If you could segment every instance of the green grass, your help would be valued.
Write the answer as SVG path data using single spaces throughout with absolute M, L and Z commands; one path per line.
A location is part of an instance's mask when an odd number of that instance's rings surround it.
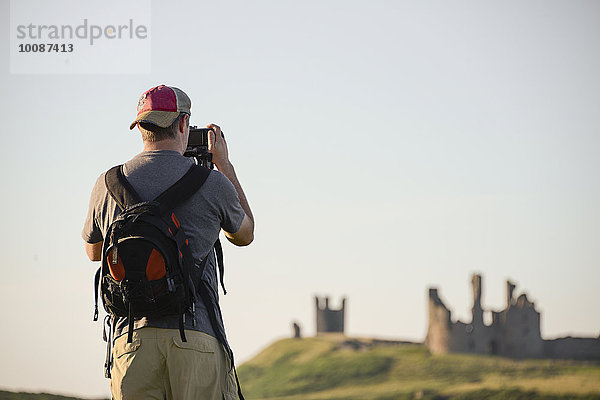
M 374 343 L 367 339 L 350 339 L 338 336 L 320 338 L 288 339 L 275 342 L 237 370 L 246 399 L 283 400 L 413 400 L 533 400 L 600 399 L 600 362 L 582 362 L 563 360 L 516 360 L 498 357 L 459 354 L 433 355 L 422 345 L 409 344 L 395 345 Z M 75 398 L 46 394 L 16 393 L 0 391 L 0 400 L 75 400 Z
M 34 393 L 18 392 L 14 392 L 4 391 L 0 390 L 0 400 L 80 400 L 79 398 L 43 393 Z
M 248 399 L 297 400 L 325 399 L 330 400 L 372 399 L 385 400 L 397 399 L 452 400 L 488 399 L 492 400 L 513 399 L 548 399 L 552 400 L 573 399 L 600 399 L 600 362 L 581 362 L 562 360 L 516 360 L 498 357 L 459 354 L 433 355 L 422 345 L 407 344 L 399 345 L 375 344 L 368 340 L 349 339 L 335 336 L 321 338 L 287 339 L 276 342 L 238 369 L 243 391 Z

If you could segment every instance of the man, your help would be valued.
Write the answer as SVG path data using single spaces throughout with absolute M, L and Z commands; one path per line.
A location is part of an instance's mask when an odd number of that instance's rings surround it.
M 113 318 L 112 325 L 115 339 L 112 354 L 111 387 L 113 399 L 237 399 L 237 389 L 230 349 L 226 340 L 218 306 L 206 304 L 198 296 L 193 317 L 185 320 L 185 334 L 187 341 L 181 341 L 178 316 L 135 319 L 132 343 L 127 342 L 128 318 Z M 188 239 L 194 259 L 198 262 L 209 254 L 202 279 L 217 293 L 216 263 L 213 246 L 222 230 L 229 241 L 238 246 L 246 246 L 254 240 L 254 223 L 253 216 L 228 154 L 227 144 L 219 126 L 210 123 L 209 144 L 212 160 L 218 171 L 211 172 L 200 190 L 174 210 Z M 183 156 L 188 140 L 191 102 L 188 96 L 178 88 L 161 85 L 144 92 L 138 103 L 138 115 L 129 128 L 139 127 L 143 141 L 143 151 L 123 165 L 123 174 L 144 202 L 152 200 L 181 178 L 193 164 L 192 160 Z M 110 225 L 122 210 L 108 192 L 102 174 L 93 188 L 88 214 L 82 234 L 87 255 L 93 261 L 101 261 L 103 240 Z M 217 315 L 217 326 L 211 323 L 210 312 Z

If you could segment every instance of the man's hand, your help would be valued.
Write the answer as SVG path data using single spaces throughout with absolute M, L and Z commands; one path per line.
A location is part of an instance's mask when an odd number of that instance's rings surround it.
M 220 127 L 214 124 L 210 124 L 206 127 L 212 130 L 209 132 L 208 141 L 208 149 L 212 156 L 212 162 L 216 165 L 219 170 L 225 169 L 230 162 L 229 159 L 227 143 L 223 134 Z

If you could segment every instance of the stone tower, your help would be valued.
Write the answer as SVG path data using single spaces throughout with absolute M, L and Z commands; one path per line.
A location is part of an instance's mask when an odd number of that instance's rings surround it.
M 449 351 L 452 331 L 452 319 L 450 310 L 448 310 L 440 298 L 438 292 L 438 288 L 429 288 L 428 305 L 429 321 L 427 334 L 425 340 L 426 346 L 434 353 L 446 353 Z
M 514 289 L 517 287 L 513 283 L 507 280 L 506 283 L 506 300 L 507 300 L 506 304 L 506 308 L 512 307 L 510 306 L 513 305 L 513 297 Z
M 471 284 L 472 282 L 473 299 L 472 316 L 472 320 L 471 324 L 474 328 L 483 326 L 483 310 L 481 305 L 482 289 L 482 279 L 481 275 L 477 274 L 473 274 Z
M 317 295 L 315 298 L 316 310 L 316 315 L 317 335 L 327 333 L 344 333 L 344 319 L 346 298 L 342 298 L 342 304 L 340 309 L 330 309 L 329 304 L 329 297 L 324 297 L 324 306 L 322 306 L 322 302 Z

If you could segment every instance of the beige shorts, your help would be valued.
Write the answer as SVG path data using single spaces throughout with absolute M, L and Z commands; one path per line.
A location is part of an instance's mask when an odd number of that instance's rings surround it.
M 229 358 L 216 338 L 201 332 L 189 330 L 185 331 L 187 342 L 182 342 L 178 329 L 165 329 L 145 327 L 134 331 L 132 343 L 127 343 L 127 335 L 122 335 L 115 340 L 113 351 L 113 360 L 111 386 L 112 395 L 115 400 L 136 400 L 140 399 L 171 400 L 205 399 L 209 400 L 238 400 L 234 371 Z

